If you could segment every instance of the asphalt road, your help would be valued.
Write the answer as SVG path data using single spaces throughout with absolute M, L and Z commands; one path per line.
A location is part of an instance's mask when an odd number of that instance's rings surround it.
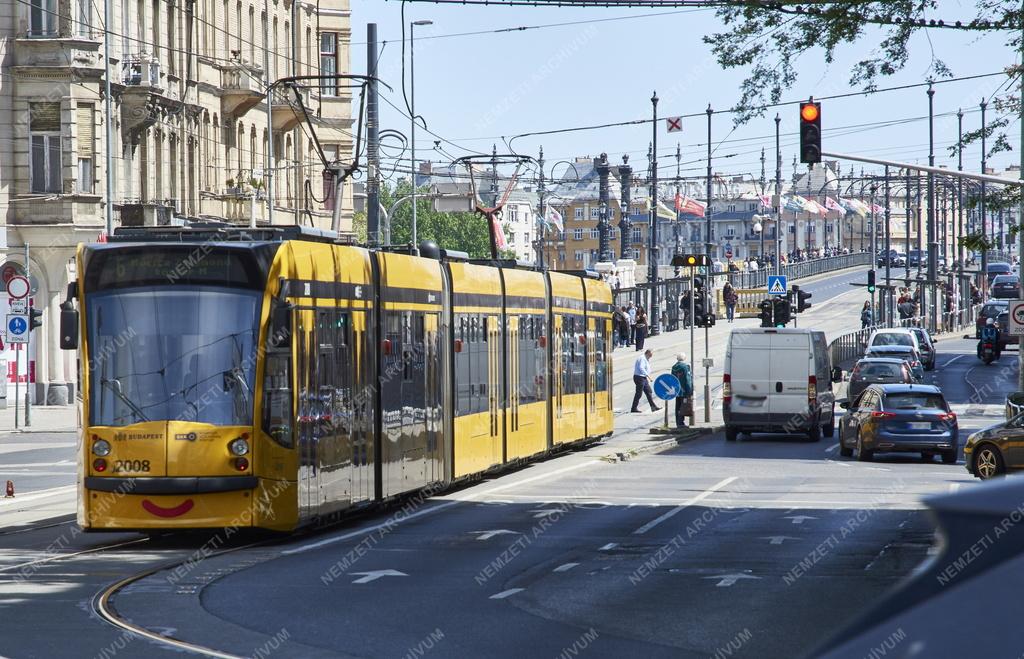
M 142 657 L 169 650 L 165 643 L 128 634 L 101 620 L 95 612 L 98 593 L 125 576 L 167 566 L 115 594 L 109 604 L 119 615 L 159 636 L 176 638 L 238 656 L 548 656 L 797 657 L 824 640 L 909 574 L 927 556 L 934 534 L 922 507 L 923 497 L 976 485 L 962 465 L 925 464 L 916 456 L 879 456 L 873 464 L 839 458 L 834 438 L 812 444 L 792 437 L 762 436 L 727 444 L 720 434 L 700 438 L 663 452 L 613 464 L 599 458 L 607 448 L 576 452 L 440 496 L 369 514 L 332 529 L 246 546 L 259 538 L 205 534 L 153 540 L 133 534 L 79 535 L 69 520 L 0 529 L 0 655 L 15 657 Z M 1016 382 L 1009 354 L 997 365 L 981 367 L 972 340 L 939 341 L 939 370 L 927 376 L 942 386 L 961 416 L 961 439 L 999 414 L 1002 383 Z

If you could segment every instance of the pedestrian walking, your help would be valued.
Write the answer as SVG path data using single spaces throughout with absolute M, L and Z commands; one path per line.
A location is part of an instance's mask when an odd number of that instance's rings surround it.
M 693 381 L 691 368 L 686 362 L 686 353 L 678 353 L 676 357 L 676 361 L 671 370 L 672 375 L 676 376 L 680 384 L 680 392 L 675 401 L 675 415 L 677 428 L 685 428 L 685 416 L 693 417 Z
M 648 330 L 648 320 L 647 313 L 643 307 L 638 307 L 637 310 L 634 328 L 634 338 L 635 350 L 639 351 L 643 350 Z
M 616 347 L 625 347 L 629 336 L 629 321 L 625 305 L 617 309 L 614 315 L 614 322 L 616 337 L 615 343 Z
M 653 393 L 650 382 L 652 381 L 650 360 L 653 355 L 653 350 L 647 349 L 635 362 L 633 379 L 636 387 L 635 395 L 631 409 L 632 413 L 639 413 L 638 405 L 642 396 L 646 396 L 647 400 L 653 412 L 662 409 L 654 402 Z
M 681 296 L 679 301 L 683 328 L 689 328 L 690 324 L 691 298 L 691 293 L 689 289 L 687 289 Z
M 735 308 L 738 301 L 738 296 L 731 284 L 731 283 L 726 282 L 723 288 L 723 298 L 726 308 L 728 322 L 732 323 L 734 319 Z
M 870 301 L 865 301 L 864 305 L 862 308 L 860 319 L 861 319 L 862 329 L 870 327 L 873 323 L 873 316 Z
M 627 313 L 629 325 L 629 336 L 627 345 L 632 345 L 635 341 L 635 328 L 637 309 L 634 303 L 630 302 L 627 309 Z

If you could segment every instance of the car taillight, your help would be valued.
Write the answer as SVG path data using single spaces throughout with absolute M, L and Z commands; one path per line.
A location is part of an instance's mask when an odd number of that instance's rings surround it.
M 728 372 L 723 375 L 723 386 L 722 390 L 723 394 L 723 404 L 727 405 L 731 404 L 732 393 L 731 382 L 731 376 Z
M 816 380 L 816 376 L 810 375 L 808 378 L 808 388 L 807 393 L 809 405 L 813 406 L 815 404 L 817 396 L 816 387 L 817 385 Z
M 955 412 L 948 412 L 950 413 L 940 414 L 939 419 L 943 421 L 952 422 L 957 422 L 957 416 Z
M 107 463 L 105 459 L 101 458 L 96 458 L 93 463 L 93 469 L 98 472 L 102 472 L 106 471 Z
M 895 418 L 896 414 L 892 412 L 876 411 L 871 412 L 871 418 L 882 419 Z
M 244 458 L 236 458 L 234 461 L 235 468 L 239 471 L 246 471 L 249 467 L 249 463 L 248 459 Z
M 911 362 L 911 365 L 915 367 L 916 367 L 921 365 L 920 361 L 915 360 Z

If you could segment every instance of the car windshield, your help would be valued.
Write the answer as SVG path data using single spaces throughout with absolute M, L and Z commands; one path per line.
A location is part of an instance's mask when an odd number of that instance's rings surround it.
M 867 379 L 895 379 L 902 377 L 902 369 L 900 365 L 889 363 L 869 363 L 861 363 L 857 369 L 856 373 L 859 377 Z
M 1015 275 L 997 275 L 993 281 L 994 284 L 1004 284 L 1008 283 L 1013 284 L 1017 283 L 1018 279 Z
M 872 342 L 871 346 L 906 346 L 913 347 L 914 343 L 913 339 L 909 334 L 903 333 L 896 333 L 887 332 L 876 334 Z
M 91 398 L 90 421 L 91 425 L 120 426 L 144 421 L 181 420 L 224 425 L 247 425 L 252 422 L 258 318 L 262 295 L 255 291 L 213 286 L 146 286 L 89 294 L 86 302 Z
M 884 408 L 892 410 L 939 410 L 946 411 L 947 407 L 944 399 L 942 395 L 938 393 L 924 392 L 902 392 L 900 393 L 891 393 L 886 396 L 884 402 Z
M 987 318 L 990 317 L 995 317 L 1007 309 L 1007 305 L 988 303 L 990 304 L 985 304 L 981 310 L 980 315 Z

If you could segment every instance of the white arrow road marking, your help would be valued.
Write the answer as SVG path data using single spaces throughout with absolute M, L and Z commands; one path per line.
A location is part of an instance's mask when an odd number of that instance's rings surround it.
M 839 448 L 839 444 L 837 443 L 825 449 L 825 453 L 830 453 L 834 451 Z
M 494 595 L 490 596 L 489 600 L 490 599 L 498 600 L 507 598 L 508 597 L 519 592 L 521 592 L 526 589 L 520 588 L 513 588 L 498 593 Z
M 564 512 L 566 512 L 562 509 L 536 509 L 528 512 L 535 513 L 533 516 L 535 518 L 541 518 Z
M 369 583 L 386 576 L 410 576 L 400 571 L 390 569 L 386 569 L 384 570 L 370 571 L 368 572 L 352 573 L 354 577 L 362 575 L 360 578 L 352 582 L 354 584 L 362 584 Z
M 481 541 L 486 540 L 499 535 L 512 534 L 521 534 L 518 532 L 505 529 L 496 529 L 498 530 L 477 531 L 469 532 L 472 534 L 480 534 L 477 539 Z
M 717 579 L 719 580 L 715 587 L 728 587 L 734 585 L 740 579 L 760 579 L 760 577 L 739 573 L 734 573 L 732 574 L 728 574 L 702 577 L 705 579 Z
M 561 565 L 553 570 L 553 572 L 565 572 L 579 565 L 579 563 L 567 563 L 562 565 Z
M 785 519 L 791 519 L 793 524 L 802 524 L 806 520 L 810 520 L 817 519 L 817 517 L 810 516 L 804 515 L 797 515 L 793 516 L 786 516 Z
M 774 545 L 781 545 L 786 540 L 798 540 L 798 538 L 786 536 L 768 536 L 766 537 L 762 537 L 761 539 L 769 540 L 769 544 Z
M 657 518 L 635 530 L 632 534 L 643 534 L 683 510 L 710 496 L 716 491 L 722 489 L 739 478 L 734 476 L 724 479 L 710 488 L 699 494 L 682 504 L 670 510 Z
M 599 548 L 599 551 L 608 551 L 618 546 L 618 543 L 609 543 Z

